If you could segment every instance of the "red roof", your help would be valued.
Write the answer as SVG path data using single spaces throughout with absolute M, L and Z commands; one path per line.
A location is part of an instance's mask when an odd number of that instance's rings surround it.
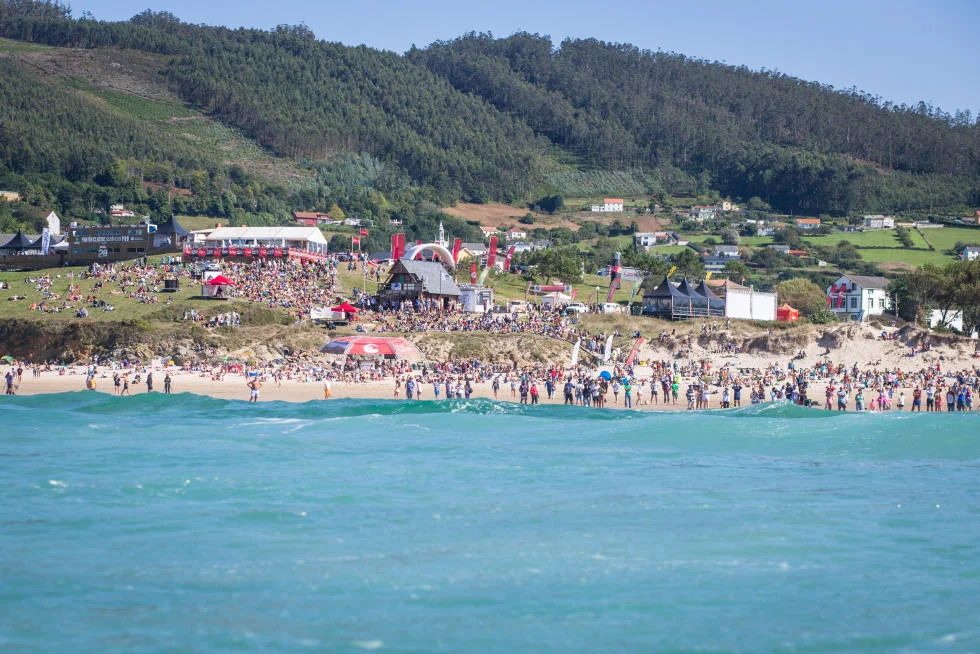
M 797 224 L 821 224 L 821 219 L 817 218 L 797 218 L 796 220 Z
M 605 198 L 604 201 L 605 204 L 622 204 L 623 200 L 622 199 L 612 198 Z

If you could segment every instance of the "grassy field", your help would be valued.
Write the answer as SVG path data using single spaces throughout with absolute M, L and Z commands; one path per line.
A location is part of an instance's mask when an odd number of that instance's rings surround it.
M 0 38 L 0 53 L 17 54 L 35 52 L 54 49 L 50 46 L 3 38 Z
M 925 237 L 939 252 L 943 252 L 947 250 L 952 250 L 956 242 L 963 242 L 969 244 L 980 245 L 980 229 L 949 227 L 921 230 Z M 916 235 L 920 238 L 923 236 L 916 232 Z
M 805 241 L 826 246 L 835 245 L 842 241 L 847 241 L 859 249 L 863 247 L 891 247 L 898 248 L 902 247 L 895 230 L 878 230 L 863 232 L 835 232 L 829 235 L 815 236 L 806 236 Z M 915 247 L 922 248 L 928 247 L 924 240 L 917 233 L 912 232 L 913 243 Z
M 906 263 L 913 266 L 918 267 L 927 263 L 940 264 L 948 263 L 952 261 L 951 257 L 940 252 L 935 252 L 927 250 L 913 250 L 897 248 L 895 249 L 865 249 L 859 250 L 864 261 L 875 263 L 888 263 L 895 262 Z
M 0 291 L 0 313 L 6 318 L 25 318 L 42 321 L 55 320 L 67 321 L 76 320 L 73 311 L 50 313 L 29 310 L 31 305 L 45 301 L 33 284 L 25 283 L 27 277 L 37 278 L 49 273 L 53 279 L 53 292 L 61 297 L 56 300 L 45 300 L 50 306 L 60 306 L 67 301 L 69 284 L 80 286 L 82 301 L 68 302 L 71 307 L 86 306 L 84 299 L 91 294 L 115 307 L 115 311 L 108 312 L 98 309 L 89 309 L 90 314 L 86 321 L 118 321 L 134 319 L 170 319 L 166 303 L 170 297 L 176 307 L 193 308 L 208 316 L 229 311 L 237 302 L 218 302 L 200 298 L 200 286 L 181 279 L 181 288 L 175 293 L 160 293 L 160 303 L 144 304 L 118 293 L 113 293 L 111 288 L 95 289 L 95 279 L 80 279 L 66 276 L 84 272 L 84 267 L 70 267 L 31 272 L 0 272 L 0 280 L 8 283 L 10 290 Z M 24 300 L 11 301 L 7 298 L 14 296 L 27 296 Z

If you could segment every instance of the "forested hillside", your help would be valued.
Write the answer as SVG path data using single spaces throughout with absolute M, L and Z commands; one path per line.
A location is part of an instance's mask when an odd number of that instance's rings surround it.
M 522 33 L 503 39 L 474 34 L 411 51 L 405 55 L 320 41 L 305 27 L 283 26 L 270 31 L 189 25 L 166 13 L 143 12 L 127 22 L 107 23 L 85 16 L 77 20 L 59 3 L 0 0 L 0 36 L 57 47 L 149 52 L 160 61 L 154 78 L 196 115 L 219 121 L 276 156 L 307 168 L 309 175 L 290 184 L 275 183 L 231 165 L 221 153 L 201 151 L 192 138 L 177 138 L 166 121 L 142 122 L 99 105 L 83 90 L 41 81 L 18 61 L 0 60 L 4 114 L 0 129 L 0 185 L 64 182 L 59 201 L 84 191 L 116 200 L 136 175 L 192 191 L 178 210 L 237 219 L 288 220 L 288 210 L 340 208 L 377 219 L 426 213 L 426 203 L 501 200 L 518 204 L 570 189 L 563 187 L 581 171 L 625 171 L 624 183 L 648 194 L 716 190 L 739 200 L 757 196 L 784 212 L 845 214 L 857 211 L 959 210 L 980 203 L 980 126 L 969 114 L 944 115 L 927 106 L 893 107 L 854 92 L 841 92 L 797 79 L 591 40 L 568 40 L 557 47 L 547 38 Z
M 923 176 L 951 202 L 975 202 L 980 166 L 980 127 L 967 112 L 948 117 L 924 105 L 909 107 L 884 106 L 856 92 L 840 92 L 790 77 L 690 59 L 678 54 L 642 51 L 634 47 L 588 40 L 565 40 L 557 50 L 547 37 L 519 33 L 503 40 L 477 34 L 411 51 L 408 56 L 450 80 L 459 90 L 480 95 L 501 110 L 516 115 L 537 131 L 590 164 L 613 169 L 674 165 L 693 175 L 709 174 L 709 184 L 734 197 L 760 196 L 784 210 L 840 213 L 868 207 L 912 208 L 931 199 L 922 195 L 920 185 L 907 193 L 910 175 Z

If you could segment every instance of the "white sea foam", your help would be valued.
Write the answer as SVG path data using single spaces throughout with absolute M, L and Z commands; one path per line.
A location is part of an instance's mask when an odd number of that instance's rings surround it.
M 353 645 L 360 648 L 368 650 L 372 650 L 381 649 L 384 645 L 383 641 L 379 640 L 369 640 L 365 641 L 353 641 Z
M 58 480 L 50 480 L 49 479 L 48 484 L 53 487 L 65 488 L 69 485 L 68 484 L 62 481 Z

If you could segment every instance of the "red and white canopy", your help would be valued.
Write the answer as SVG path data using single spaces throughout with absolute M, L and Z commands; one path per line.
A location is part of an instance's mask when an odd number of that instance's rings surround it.
M 405 338 L 385 337 L 373 337 L 351 336 L 338 338 L 321 347 L 321 352 L 334 354 L 375 356 L 392 355 L 399 358 L 410 357 L 424 358 L 416 346 Z

